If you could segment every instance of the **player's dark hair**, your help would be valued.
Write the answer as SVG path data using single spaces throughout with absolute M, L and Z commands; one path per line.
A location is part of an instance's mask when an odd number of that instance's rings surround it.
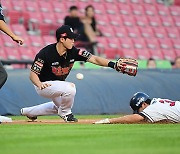
M 74 10 L 78 10 L 78 7 L 76 6 L 71 6 L 69 9 L 70 12 Z
M 144 102 L 150 105 L 151 101 L 151 99 L 148 99 Z

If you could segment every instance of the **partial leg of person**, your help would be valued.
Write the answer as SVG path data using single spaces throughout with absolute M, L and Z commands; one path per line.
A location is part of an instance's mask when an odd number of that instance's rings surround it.
M 37 116 L 49 115 L 53 115 L 58 113 L 58 108 L 52 101 L 50 102 L 49 102 L 38 105 L 30 107 L 26 107 L 21 109 L 21 115 L 27 116 L 29 119 L 33 120 L 33 121 L 37 119 Z
M 0 63 L 0 90 L 5 83 L 7 79 L 7 73 L 4 68 L 1 62 Z
M 76 117 L 75 119 L 74 117 L 71 110 L 74 102 L 74 98 L 76 93 L 76 89 L 75 84 L 69 82 L 61 81 L 47 81 L 46 83 L 52 84 L 51 85 L 51 86 L 46 88 L 42 90 L 38 89 L 40 88 L 35 87 L 37 92 L 39 95 L 47 98 L 51 98 L 56 106 L 58 107 L 58 115 L 64 119 L 66 121 L 77 121 Z

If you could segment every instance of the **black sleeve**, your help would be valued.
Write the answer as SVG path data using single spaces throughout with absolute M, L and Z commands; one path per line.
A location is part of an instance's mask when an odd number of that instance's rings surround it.
M 40 74 L 43 67 L 45 63 L 45 60 L 43 52 L 40 51 L 36 56 L 33 63 L 31 67 L 31 71 L 39 75 Z
M 64 20 L 64 24 L 67 25 L 71 26 L 71 21 L 69 17 L 70 16 L 66 16 Z
M 3 10 L 1 4 L 0 5 L 0 20 L 6 21 L 4 19 Z
M 89 59 L 91 59 L 89 58 L 93 55 L 91 53 L 85 50 L 75 48 L 74 46 L 73 48 L 73 52 L 75 61 L 85 61 L 85 62 Z

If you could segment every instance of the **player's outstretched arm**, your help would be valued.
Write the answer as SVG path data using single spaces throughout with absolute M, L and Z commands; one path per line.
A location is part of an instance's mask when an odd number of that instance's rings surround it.
M 93 55 L 92 55 L 88 61 L 88 62 L 101 66 L 108 67 L 108 62 L 109 64 L 110 60 L 100 57 Z
M 1 30 L 5 33 L 12 38 L 12 40 L 20 44 L 21 46 L 24 42 L 24 40 L 20 37 L 14 34 L 3 20 L 0 20 L 0 30 Z
M 144 119 L 145 118 L 138 114 L 133 114 L 131 115 L 127 115 L 122 117 L 109 119 L 105 119 L 95 122 L 95 124 L 118 124 L 119 123 L 124 124 L 128 123 L 126 124 L 131 123 L 138 123 L 143 121 Z

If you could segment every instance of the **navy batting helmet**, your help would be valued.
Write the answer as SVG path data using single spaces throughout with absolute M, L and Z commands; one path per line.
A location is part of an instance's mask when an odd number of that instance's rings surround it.
M 134 112 L 132 113 L 138 113 L 139 108 L 142 106 L 142 103 L 148 101 L 146 100 L 150 100 L 149 96 L 146 94 L 142 92 L 138 92 L 134 94 L 130 101 L 130 105 Z

